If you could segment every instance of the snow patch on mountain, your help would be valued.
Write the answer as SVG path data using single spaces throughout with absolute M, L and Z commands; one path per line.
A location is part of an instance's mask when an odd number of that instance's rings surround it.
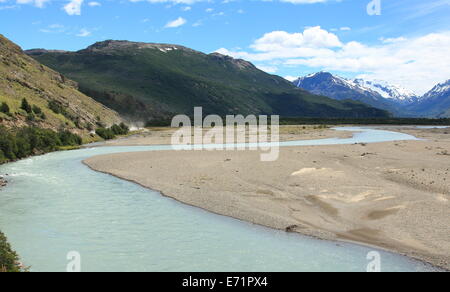
M 441 96 L 446 95 L 450 95 L 450 79 L 445 82 L 441 83 L 440 83 L 434 87 L 428 92 L 424 95 L 422 99 L 425 100 L 430 99 Z
M 397 85 L 390 84 L 387 82 L 379 80 L 373 80 L 375 81 L 360 79 L 355 79 L 354 82 L 365 88 L 375 91 L 380 94 L 383 98 L 390 99 L 400 102 L 412 103 L 418 100 L 419 98 L 415 93 L 409 90 Z
M 318 72 L 299 78 L 292 83 L 300 88 L 304 81 L 312 79 L 322 75 L 327 75 L 330 83 L 344 86 L 350 89 L 370 95 L 375 99 L 387 99 L 399 103 L 412 103 L 418 101 L 420 98 L 413 92 L 400 86 L 391 84 L 387 82 L 378 80 L 367 80 L 359 78 L 353 80 L 334 75 L 327 72 Z

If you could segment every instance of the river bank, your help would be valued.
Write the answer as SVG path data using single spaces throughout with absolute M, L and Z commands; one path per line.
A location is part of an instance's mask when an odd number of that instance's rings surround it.
M 450 139 L 447 129 L 418 129 L 402 127 L 391 129 L 415 135 L 429 140 L 376 143 L 364 145 L 305 146 L 281 148 L 280 159 L 274 162 L 259 162 L 259 152 L 249 151 L 218 151 L 150 152 L 116 154 L 94 157 L 84 161 L 92 169 L 135 182 L 148 188 L 161 191 L 165 195 L 187 204 L 197 206 L 213 212 L 277 229 L 305 234 L 325 239 L 351 241 L 384 248 L 449 269 L 450 265 L 450 240 L 448 232 L 450 189 L 448 174 Z M 126 139 L 117 143 L 126 146 Z

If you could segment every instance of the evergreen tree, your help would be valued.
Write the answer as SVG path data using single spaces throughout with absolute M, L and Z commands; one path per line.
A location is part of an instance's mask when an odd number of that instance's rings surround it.
M 22 101 L 21 105 L 21 109 L 22 109 L 28 113 L 28 114 L 32 113 L 32 108 L 30 104 L 28 102 L 26 98 L 25 97 Z
M 0 107 L 0 112 L 2 112 L 8 114 L 6 113 L 10 113 L 10 109 L 7 103 L 5 102 L 3 102 Z

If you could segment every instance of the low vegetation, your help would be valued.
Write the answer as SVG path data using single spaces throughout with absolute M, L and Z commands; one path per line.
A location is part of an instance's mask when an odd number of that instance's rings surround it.
M 19 259 L 17 253 L 13 251 L 10 245 L 7 240 L 6 236 L 1 232 L 0 233 L 0 272 L 20 272 L 21 268 L 19 264 Z
M 308 118 L 298 117 L 296 118 L 280 118 L 280 124 L 283 125 L 422 125 L 445 126 L 450 125 L 450 118 L 435 119 L 421 118 Z
M 106 128 L 102 127 L 97 129 L 96 132 L 97 135 L 106 140 L 114 139 L 117 136 L 121 135 L 125 135 L 129 133 L 129 128 L 123 123 L 122 122 L 119 126 L 115 124 L 109 128 Z
M 33 155 L 46 153 L 58 150 L 62 147 L 73 146 L 77 146 L 82 144 L 82 139 L 77 135 L 65 130 L 58 132 L 52 130 L 33 127 L 28 127 L 15 130 L 10 130 L 0 126 L 0 164 L 3 163 L 20 159 Z

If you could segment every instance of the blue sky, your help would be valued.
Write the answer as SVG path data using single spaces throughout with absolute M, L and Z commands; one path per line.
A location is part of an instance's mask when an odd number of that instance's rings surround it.
M 363 77 L 370 79 L 381 79 L 404 86 L 421 94 L 437 83 L 450 79 L 450 0 L 381 0 L 381 15 L 368 15 L 367 6 L 373 0 L 233 0 L 149 0 L 145 1 L 113 0 L 0 0 L 0 32 L 25 49 L 36 48 L 75 50 L 81 49 L 97 41 L 112 39 L 180 44 L 208 53 L 218 50 L 223 53 L 249 60 L 265 71 L 285 77 L 294 77 L 325 70 L 350 78 Z

